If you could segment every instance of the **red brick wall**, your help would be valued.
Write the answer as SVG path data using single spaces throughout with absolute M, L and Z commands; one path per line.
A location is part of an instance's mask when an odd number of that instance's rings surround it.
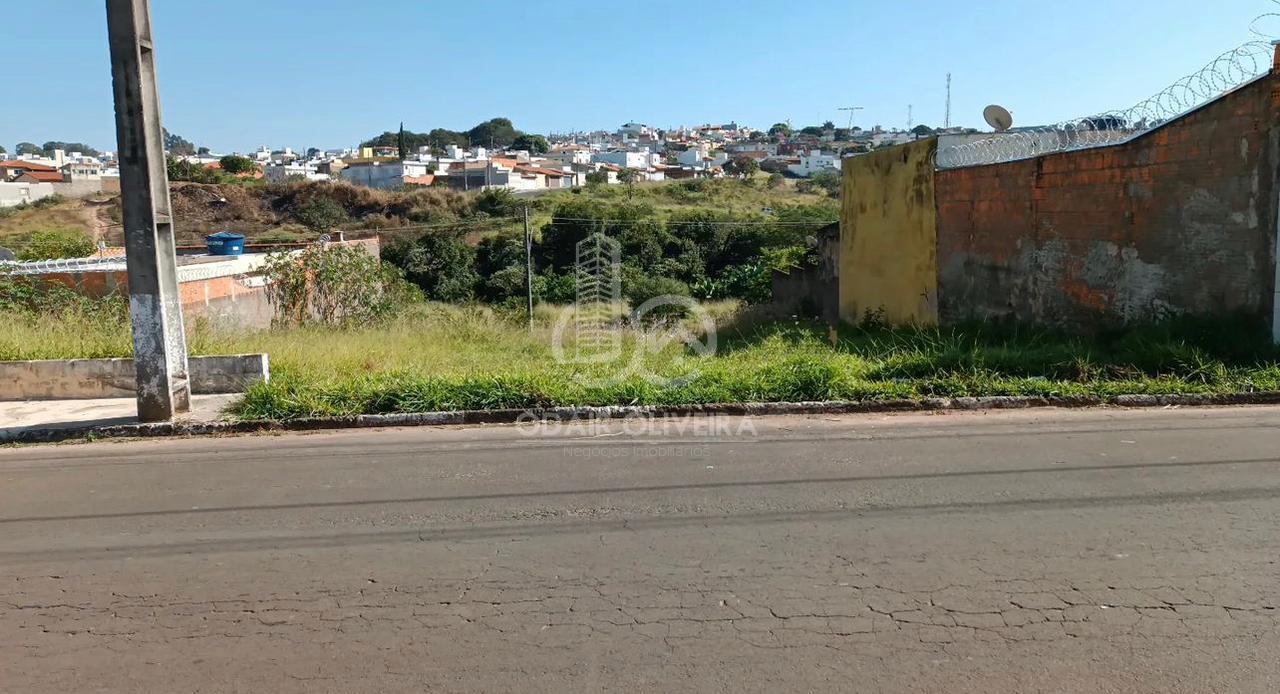
M 944 170 L 937 172 L 939 301 L 942 320 L 1009 318 L 1038 323 L 1063 324 L 1153 320 L 1173 312 L 1211 314 L 1238 310 L 1270 315 L 1274 276 L 1276 136 L 1280 78 L 1273 74 L 1126 144 L 991 166 Z

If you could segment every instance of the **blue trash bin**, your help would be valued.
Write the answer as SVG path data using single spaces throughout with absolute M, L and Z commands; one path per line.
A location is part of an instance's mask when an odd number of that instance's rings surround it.
M 209 255 L 222 256 L 238 256 L 244 254 L 245 236 L 223 230 L 206 238 Z

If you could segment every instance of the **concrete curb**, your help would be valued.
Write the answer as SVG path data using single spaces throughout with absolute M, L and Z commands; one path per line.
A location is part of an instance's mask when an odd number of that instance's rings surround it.
M 314 418 L 220 422 L 186 422 L 32 429 L 0 434 L 0 444 L 61 442 L 76 439 L 136 438 L 212 435 L 285 431 L 307 431 L 387 427 L 483 424 L 511 424 L 546 421 L 723 415 L 728 416 L 748 416 L 935 411 L 968 411 L 994 409 L 1079 408 L 1110 406 L 1133 408 L 1178 406 L 1219 406 L 1280 404 L 1280 391 L 1219 395 L 1122 395 L 1109 397 L 1003 396 L 945 398 L 928 398 L 915 400 L 795 402 L 649 406 L 597 406 L 463 411 Z

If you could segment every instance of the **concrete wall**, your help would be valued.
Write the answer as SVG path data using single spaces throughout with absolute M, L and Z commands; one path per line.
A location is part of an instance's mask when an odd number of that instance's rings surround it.
M 839 225 L 833 224 L 817 232 L 817 263 L 774 273 L 772 277 L 772 299 L 775 306 L 782 310 L 793 314 L 820 318 L 829 323 L 833 324 L 839 321 L 839 250 L 840 246 Z
M 935 140 L 926 140 L 843 160 L 839 298 L 839 318 L 855 323 L 867 314 L 882 310 L 886 319 L 893 323 L 935 324 L 937 320 L 937 219 L 934 194 L 934 168 Z
M 307 246 L 297 244 L 249 245 L 250 254 L 209 264 L 180 265 L 178 269 L 179 293 L 185 320 L 189 323 L 197 319 L 204 319 L 220 327 L 237 328 L 267 328 L 271 326 L 275 311 L 268 298 L 265 279 L 258 273 L 265 260 L 263 253 L 296 251 Z M 104 272 L 50 272 L 38 276 L 40 281 L 60 284 L 89 297 L 127 296 L 128 288 L 127 272 L 120 270 Z M 359 248 L 376 258 L 380 253 L 380 239 L 374 236 L 333 243 Z M 185 249 L 194 252 L 203 251 L 203 246 Z
M 93 399 L 98 398 L 133 397 L 136 393 L 134 364 L 132 359 L 86 359 L 82 360 L 53 360 L 0 362 L 0 400 Z M 239 393 L 255 382 L 270 380 L 267 354 L 247 355 L 190 357 L 189 362 L 192 392 L 196 394 Z
M 1277 138 L 1279 80 L 1272 74 L 1128 143 L 996 165 L 937 171 L 939 307 L 943 320 L 1010 318 L 1028 322 L 1074 326 L 1156 320 L 1171 313 L 1213 314 L 1236 310 L 1269 315 L 1273 303 Z
M 56 194 L 64 197 L 75 198 L 84 197 L 98 194 L 103 192 L 103 178 L 92 178 L 51 184 Z
M 9 207 L 32 202 L 54 195 L 54 184 L 48 183 L 22 183 L 0 182 L 0 207 Z

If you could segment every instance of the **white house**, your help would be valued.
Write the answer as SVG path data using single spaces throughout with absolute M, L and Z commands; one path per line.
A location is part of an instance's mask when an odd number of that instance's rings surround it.
M 556 162 L 563 166 L 571 166 L 577 164 L 587 164 L 592 162 L 592 153 L 589 147 L 581 145 L 568 145 L 554 148 L 547 152 L 543 157 L 545 160 Z
M 263 166 L 264 176 L 267 181 L 273 183 L 279 183 L 293 176 L 301 176 L 308 180 L 321 181 L 330 179 L 329 175 L 318 172 L 316 165 L 309 163 L 294 163 L 270 164 Z
M 653 129 L 647 125 L 633 122 L 622 125 L 617 132 L 618 137 L 625 140 L 639 139 L 646 136 L 651 137 L 655 134 Z
M 597 163 L 611 164 L 619 167 L 644 170 L 649 168 L 651 161 L 650 154 L 647 150 L 642 152 L 624 151 L 599 152 L 592 155 L 591 161 Z
M 408 183 L 415 183 L 431 175 L 433 165 L 427 162 L 407 160 L 386 162 L 376 161 L 359 161 L 351 164 L 339 173 L 341 178 L 355 184 L 377 189 L 388 190 L 396 189 Z
M 728 157 L 722 153 L 713 154 L 710 146 L 704 143 L 699 143 L 676 155 L 676 160 L 680 165 L 694 168 L 700 170 L 708 170 L 721 167 L 728 161 Z
M 97 180 L 101 178 L 102 174 L 102 168 L 100 164 L 94 162 L 84 161 L 79 161 L 66 164 L 60 169 L 64 176 L 64 180 L 71 182 L 86 180 Z
M 794 175 L 807 178 L 821 171 L 831 171 L 838 172 L 840 168 L 840 160 L 837 156 L 824 154 L 818 150 L 812 150 L 809 154 L 801 156 L 799 164 L 789 165 L 788 170 Z

